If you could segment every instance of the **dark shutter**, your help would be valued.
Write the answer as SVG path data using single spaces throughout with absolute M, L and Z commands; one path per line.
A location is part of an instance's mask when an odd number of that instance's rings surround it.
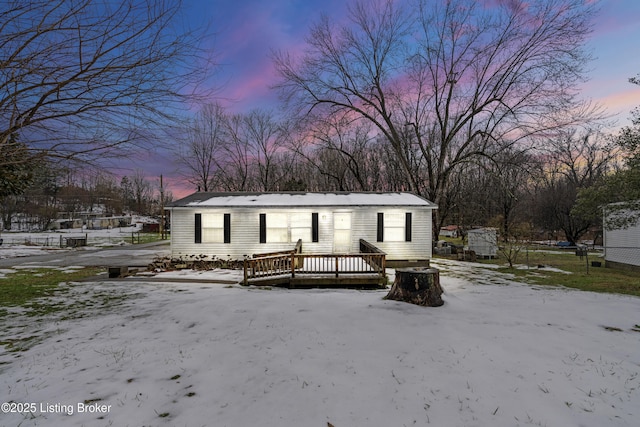
M 195 238 L 194 240 L 196 244 L 202 243 L 202 221 L 201 214 L 196 212 L 195 217 Z
M 405 215 L 405 241 L 410 242 L 412 239 L 412 213 L 408 211 Z
M 319 240 L 319 236 L 318 217 L 318 213 L 314 212 L 313 214 L 312 212 L 312 242 L 318 242 Z
M 377 241 L 379 242 L 383 242 L 384 234 L 384 213 L 379 212 L 377 215 Z
M 230 213 L 225 213 L 224 216 L 224 243 L 231 243 L 231 222 Z
M 266 214 L 262 213 L 259 216 L 260 232 L 259 230 L 260 236 L 260 243 L 266 243 Z

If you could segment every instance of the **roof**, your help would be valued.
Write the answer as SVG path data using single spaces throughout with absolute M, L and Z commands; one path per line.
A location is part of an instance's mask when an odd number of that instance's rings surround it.
M 271 192 L 221 192 L 217 193 L 205 192 L 198 192 L 166 205 L 170 208 L 181 207 L 285 207 L 289 206 L 304 207 L 329 206 L 412 206 L 429 207 L 433 209 L 438 209 L 435 204 L 415 194 L 406 192 L 387 192 L 383 193 L 373 192 L 282 192 L 275 193 Z
M 493 233 L 497 232 L 497 229 L 492 227 L 483 227 L 479 228 L 473 229 L 467 231 L 467 233 Z

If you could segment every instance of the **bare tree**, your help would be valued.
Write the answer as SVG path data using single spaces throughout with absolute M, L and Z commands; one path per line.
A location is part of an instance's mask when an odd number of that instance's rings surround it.
M 513 227 L 521 231 L 521 224 L 530 220 L 530 216 L 526 211 L 529 207 L 526 202 L 531 196 L 531 185 L 536 171 L 537 159 L 529 153 L 507 148 L 489 157 L 481 158 L 476 162 L 469 163 L 457 173 L 455 179 L 460 181 L 454 210 L 458 217 L 456 224 L 465 230 L 475 225 L 484 225 L 488 224 L 496 227 L 505 242 L 514 236 Z
M 349 9 L 348 25 L 337 26 L 324 17 L 311 28 L 305 52 L 299 59 L 281 51 L 273 56 L 282 79 L 278 87 L 289 104 L 300 111 L 322 113 L 327 115 L 351 113 L 354 117 L 372 123 L 392 148 L 408 189 L 427 197 L 442 207 L 433 213 L 435 234 L 448 214 L 442 203 L 447 193 L 455 170 L 463 164 L 489 152 L 497 152 L 496 145 L 510 145 L 585 118 L 586 112 L 575 99 L 577 84 L 581 79 L 588 57 L 583 48 L 595 10 L 593 3 L 583 0 L 541 0 L 526 2 L 519 0 L 490 3 L 462 0 L 439 2 L 417 1 L 417 19 L 389 1 L 357 2 Z
M 180 161 L 187 170 L 186 175 L 188 181 L 202 191 L 212 191 L 216 172 L 224 166 L 220 163 L 228 136 L 228 119 L 222 106 L 218 104 L 206 104 L 193 120 L 187 126 L 186 139 L 183 143 L 180 155 Z
M 289 126 L 272 112 L 263 110 L 253 110 L 246 114 L 236 114 L 228 116 L 224 119 L 225 128 L 224 133 L 224 139 L 220 152 L 215 155 L 216 163 L 215 172 L 212 177 L 210 188 L 228 191 L 274 191 L 283 186 L 289 175 L 288 171 L 294 158 L 285 147 L 289 144 Z
M 543 171 L 540 175 L 543 180 L 538 193 L 538 222 L 548 229 L 559 229 L 563 231 L 567 240 L 574 244 L 591 227 L 599 223 L 599 217 L 595 215 L 582 215 L 572 210 L 576 202 L 579 191 L 590 187 L 598 183 L 612 170 L 617 152 L 601 133 L 593 131 L 586 131 L 583 135 L 575 130 L 569 130 L 560 137 L 549 142 L 548 155 Z
M 129 179 L 132 187 L 135 204 L 135 209 L 138 214 L 149 214 L 151 201 L 152 201 L 154 189 L 152 183 L 148 181 L 143 171 L 138 169 L 137 169 Z
M 323 182 L 322 188 L 326 190 L 351 191 L 373 191 L 380 183 L 380 165 L 375 156 L 379 153 L 375 146 L 375 140 L 371 135 L 371 124 L 365 123 L 354 126 L 351 120 L 344 116 L 334 115 L 325 119 L 319 118 L 312 121 L 309 130 L 292 148 L 297 153 L 320 175 L 319 180 Z
M 19 135 L 33 155 L 39 154 L 57 158 L 90 160 L 113 154 L 132 144 L 140 143 L 148 135 L 144 129 L 169 119 L 180 103 L 191 95 L 207 69 L 202 52 L 198 50 L 199 36 L 193 32 L 182 32 L 178 25 L 180 2 L 168 2 L 160 0 L 126 0 L 115 2 L 104 0 L 8 0 L 0 6 L 0 115 L 0 148 L 10 144 L 11 135 Z M 12 162 L 29 161 L 29 156 L 13 157 Z
M 229 117 L 227 125 L 228 139 L 225 144 L 224 167 L 218 169 L 215 178 L 216 182 L 216 186 L 226 191 L 248 191 L 251 189 L 250 176 L 250 170 L 251 150 L 250 143 L 244 131 L 244 116 L 237 114 Z
M 278 168 L 278 163 L 284 159 L 280 154 L 284 151 L 284 147 L 287 141 L 287 128 L 284 123 L 278 120 L 273 112 L 258 109 L 250 112 L 244 117 L 243 123 L 245 137 L 251 148 L 252 163 L 256 166 L 252 169 L 258 174 L 255 177 L 255 185 L 257 190 L 264 191 L 271 191 L 276 190 L 282 177 L 281 173 L 284 169 Z

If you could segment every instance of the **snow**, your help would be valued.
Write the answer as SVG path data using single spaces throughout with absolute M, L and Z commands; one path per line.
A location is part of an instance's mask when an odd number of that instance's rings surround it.
M 98 248 L 112 246 L 125 246 L 131 244 L 132 233 L 137 233 L 142 229 L 137 224 L 127 227 L 120 227 L 109 229 L 65 229 L 56 231 L 36 232 L 19 232 L 3 231 L 0 237 L 4 240 L 0 246 L 0 259 L 40 255 L 73 250 L 94 250 Z M 60 237 L 85 237 L 86 234 L 88 246 L 74 248 L 60 247 Z
M 1 425 L 42 426 L 165 426 L 326 426 L 329 422 L 336 427 L 381 426 L 635 426 L 640 415 L 640 333 L 631 330 L 640 322 L 640 298 L 626 296 L 590 293 L 556 287 L 530 286 L 515 282 L 514 277 L 481 265 L 438 260 L 432 264 L 440 269 L 445 305 L 434 309 L 383 299 L 387 291 L 261 289 L 206 281 L 239 278 L 238 272 L 175 272 L 131 280 L 72 283 L 54 302 L 67 303 L 72 314 L 36 322 L 20 311 L 2 320 L 3 342 L 22 337 L 39 337 L 39 343 L 26 351 L 0 353 L 0 402 L 37 403 L 35 415 L 0 414 Z M 118 303 L 73 312 L 72 307 L 109 298 Z M 78 404 L 104 405 L 105 413 L 78 413 Z
M 249 193 L 245 194 L 241 193 L 234 194 L 224 193 L 197 193 L 172 203 L 172 206 L 201 206 L 224 207 L 244 207 L 249 206 L 253 207 L 260 206 L 265 207 L 278 206 L 295 207 L 308 206 L 425 206 L 436 207 L 433 203 L 411 193 L 363 193 Z

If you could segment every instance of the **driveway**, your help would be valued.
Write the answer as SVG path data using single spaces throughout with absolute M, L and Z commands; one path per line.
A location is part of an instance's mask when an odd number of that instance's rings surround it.
M 123 246 L 101 249 L 86 247 L 73 250 L 52 252 L 51 254 L 12 258 L 0 259 L 0 267 L 8 268 L 19 266 L 82 266 L 105 267 L 145 267 L 156 257 L 170 255 L 170 246 L 168 240 L 144 244 Z

